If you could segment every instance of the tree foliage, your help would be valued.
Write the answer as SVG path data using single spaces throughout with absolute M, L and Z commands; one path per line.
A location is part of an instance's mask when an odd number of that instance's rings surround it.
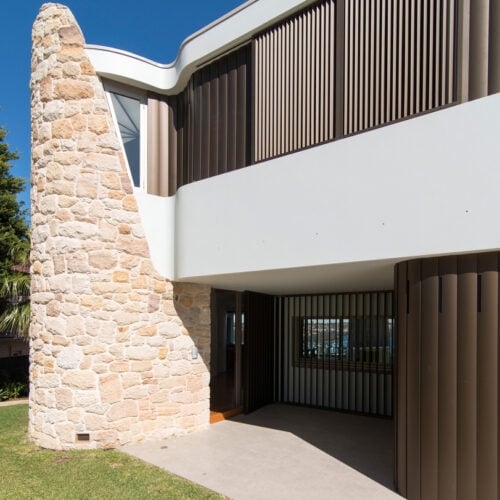
M 0 316 L 0 332 L 18 337 L 27 337 L 30 323 L 30 274 L 22 272 L 15 272 L 4 275 L 2 282 L 0 284 L 0 301 L 4 302 Z
M 20 177 L 16 177 L 11 174 L 12 161 L 18 159 L 17 152 L 9 150 L 9 146 L 4 140 L 7 132 L 4 128 L 0 126 L 0 275 L 10 270 L 11 265 L 15 263 L 13 259 L 12 250 L 28 240 L 28 228 L 25 219 L 25 211 L 22 206 L 22 203 L 17 200 L 17 195 L 25 188 L 25 180 Z
M 8 144 L 4 141 L 7 131 L 0 125 L 0 335 L 5 334 L 20 336 L 26 336 L 28 331 L 30 314 L 29 310 L 30 278 L 27 268 L 29 257 L 29 235 L 22 203 L 17 200 L 17 195 L 25 188 L 25 179 L 11 175 L 12 161 L 18 159 L 17 153 L 10 150 Z

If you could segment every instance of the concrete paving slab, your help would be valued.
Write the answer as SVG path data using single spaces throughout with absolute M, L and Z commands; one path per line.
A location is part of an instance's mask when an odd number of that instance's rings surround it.
M 393 455 L 393 422 L 389 420 L 277 404 L 265 407 L 253 413 L 211 425 L 208 430 L 159 442 L 126 446 L 121 449 L 127 453 L 235 499 L 273 499 L 384 500 L 402 498 L 394 492 L 392 485 Z

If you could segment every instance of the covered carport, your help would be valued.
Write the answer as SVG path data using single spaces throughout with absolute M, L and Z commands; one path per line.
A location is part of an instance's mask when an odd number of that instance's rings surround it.
M 185 436 L 158 442 L 124 447 L 123 451 L 235 499 L 294 499 L 313 498 L 317 499 L 368 500 L 400 498 L 393 489 L 393 421 L 387 419 L 280 404 L 271 404 L 251 413 L 212 425 L 207 430 Z

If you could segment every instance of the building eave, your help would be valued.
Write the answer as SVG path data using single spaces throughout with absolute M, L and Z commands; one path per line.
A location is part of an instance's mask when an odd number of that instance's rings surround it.
M 251 40 L 252 36 L 261 31 L 311 4 L 314 0 L 289 0 L 278 2 L 271 0 L 250 0 L 185 39 L 180 46 L 175 62 L 165 64 L 159 63 L 132 53 L 118 49 L 90 44 L 84 45 L 89 57 L 98 75 L 141 88 L 164 94 L 175 94 L 181 91 L 195 70 L 209 61 Z

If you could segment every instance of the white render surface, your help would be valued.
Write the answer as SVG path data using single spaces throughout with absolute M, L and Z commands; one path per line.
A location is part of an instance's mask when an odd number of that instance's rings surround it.
M 392 286 L 392 264 L 400 260 L 424 256 L 493 250 L 500 248 L 500 231 L 496 229 L 495 214 L 500 214 L 500 140 L 500 93 L 492 96 L 377 129 L 184 186 L 176 194 L 176 278 L 237 288 L 242 287 L 269 292 L 285 292 L 302 279 L 300 291 L 317 290 L 318 284 L 335 282 L 337 272 L 341 283 L 351 283 L 350 290 Z
M 189 281 L 238 290 L 248 289 L 270 293 L 372 290 L 393 288 L 393 264 L 405 259 L 446 254 L 495 250 L 500 249 L 500 231 L 495 231 L 493 217 L 499 212 L 500 156 L 500 95 L 494 95 L 278 158 L 181 187 L 176 195 L 167 199 L 135 192 L 155 269 L 170 279 Z M 184 41 L 174 63 L 163 65 L 120 50 L 86 45 L 86 52 L 100 76 L 168 94 L 182 90 L 192 72 L 205 62 L 237 46 L 256 32 L 308 4 L 311 0 L 250 0 Z
M 393 284 L 393 265 L 398 261 L 420 257 L 500 249 L 500 231 L 495 229 L 494 214 L 500 213 L 500 140 L 500 93 L 488 97 L 383 127 L 183 186 L 175 196 L 166 199 L 142 193 L 137 199 L 156 270 L 169 278 L 208 284 L 222 288 L 252 290 L 273 293 L 389 289 Z
M 98 74 L 126 83 L 167 94 L 176 93 L 184 87 L 192 72 L 196 70 L 200 64 L 213 58 L 250 39 L 255 33 L 313 2 L 312 0 L 250 0 L 186 39 L 181 45 L 176 60 L 169 64 L 161 64 L 122 50 L 93 45 L 86 45 L 88 55 Z
M 137 203 L 147 241 L 149 242 L 149 248 L 151 259 L 157 271 L 164 276 L 172 278 L 175 274 L 174 248 L 175 244 L 175 197 L 163 197 L 151 195 L 144 192 L 139 189 L 134 189 L 134 193 Z

